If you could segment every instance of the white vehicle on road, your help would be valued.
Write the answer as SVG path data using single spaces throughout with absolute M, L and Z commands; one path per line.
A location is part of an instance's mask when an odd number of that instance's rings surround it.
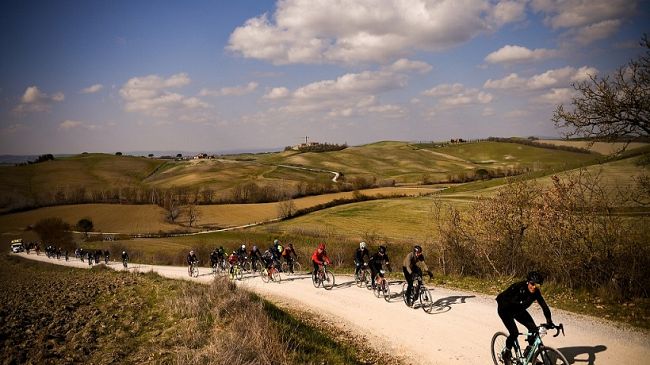
M 24 247 L 22 239 L 15 239 L 11 241 L 11 252 L 16 253 L 22 252 L 25 250 Z

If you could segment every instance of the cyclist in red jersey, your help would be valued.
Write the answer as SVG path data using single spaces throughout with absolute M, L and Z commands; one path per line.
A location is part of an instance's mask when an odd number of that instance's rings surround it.
M 325 264 L 323 263 L 331 264 L 331 261 L 327 255 L 325 248 L 325 244 L 324 243 L 320 243 L 317 248 L 314 252 L 312 256 L 312 260 L 314 268 L 314 270 L 313 274 L 316 274 L 319 269 L 319 266 Z

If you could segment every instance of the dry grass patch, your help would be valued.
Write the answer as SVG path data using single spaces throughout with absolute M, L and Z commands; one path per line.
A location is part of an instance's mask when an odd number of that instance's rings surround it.
M 586 141 L 578 141 L 556 140 L 539 140 L 537 142 L 561 146 L 566 146 L 586 149 L 592 152 L 595 152 L 604 155 L 608 155 L 619 152 L 627 144 L 620 142 L 613 143 L 603 142 L 597 142 L 593 143 Z M 626 150 L 630 150 L 647 146 L 649 145 L 648 143 L 634 142 L 627 145 Z
M 141 233 L 177 230 L 179 226 L 165 222 L 163 209 L 154 205 L 122 205 L 100 204 L 87 204 L 83 205 L 71 205 L 42 208 L 30 211 L 10 214 L 0 216 L 0 232 L 13 232 L 23 230 L 30 225 L 34 224 L 40 219 L 52 217 L 58 217 L 73 225 L 83 218 L 89 218 L 94 222 L 95 231 L 100 232 Z

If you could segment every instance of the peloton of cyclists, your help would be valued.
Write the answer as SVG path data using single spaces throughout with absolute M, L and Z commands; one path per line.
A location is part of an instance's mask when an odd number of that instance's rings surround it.
M 426 271 L 430 278 L 433 278 L 433 274 L 426 265 L 424 256 L 422 252 L 422 247 L 416 244 L 413 249 L 405 258 L 403 262 L 403 271 L 405 279 L 407 282 L 407 289 L 406 293 L 407 303 L 408 306 L 412 306 L 411 294 L 413 287 L 414 276 L 422 277 L 422 271 L 418 265 L 420 263 Z

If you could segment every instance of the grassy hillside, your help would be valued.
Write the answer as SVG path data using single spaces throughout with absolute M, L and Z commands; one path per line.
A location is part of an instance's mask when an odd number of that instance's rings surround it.
M 180 229 L 189 230 L 188 218 L 186 209 L 182 209 L 175 225 L 166 221 L 166 211 L 157 205 L 99 204 L 81 204 L 79 205 L 67 205 L 41 208 L 24 212 L 0 215 L 0 232 L 10 232 L 19 233 L 31 225 L 35 224 L 38 220 L 51 217 L 59 217 L 69 224 L 73 225 L 83 218 L 90 218 L 94 224 L 94 232 L 114 232 L 131 234 L 140 233 L 152 233 L 176 231 Z M 199 217 L 194 226 L 199 228 L 212 227 L 231 227 L 267 221 L 280 217 L 280 203 L 201 205 L 197 206 Z M 293 200 L 294 209 L 303 209 L 326 203 L 336 199 L 349 199 L 353 197 L 353 192 L 338 193 L 310 196 Z M 434 192 L 436 189 L 424 187 L 420 188 L 381 188 L 361 190 L 362 194 L 371 196 L 380 195 L 408 195 L 415 196 Z
M 357 364 L 366 363 L 361 358 L 387 363 L 391 361 L 367 354 L 370 350 L 365 346 L 348 341 L 339 343 L 328 333 L 299 321 L 283 310 L 222 280 L 216 280 L 210 285 L 164 279 L 154 274 L 121 273 L 97 267 L 91 270 L 69 268 L 1 255 L 0 260 L 0 296 L 3 324 L 0 328 L 2 358 L 5 363 L 162 363 L 189 364 L 293 364 L 300 363 Z

